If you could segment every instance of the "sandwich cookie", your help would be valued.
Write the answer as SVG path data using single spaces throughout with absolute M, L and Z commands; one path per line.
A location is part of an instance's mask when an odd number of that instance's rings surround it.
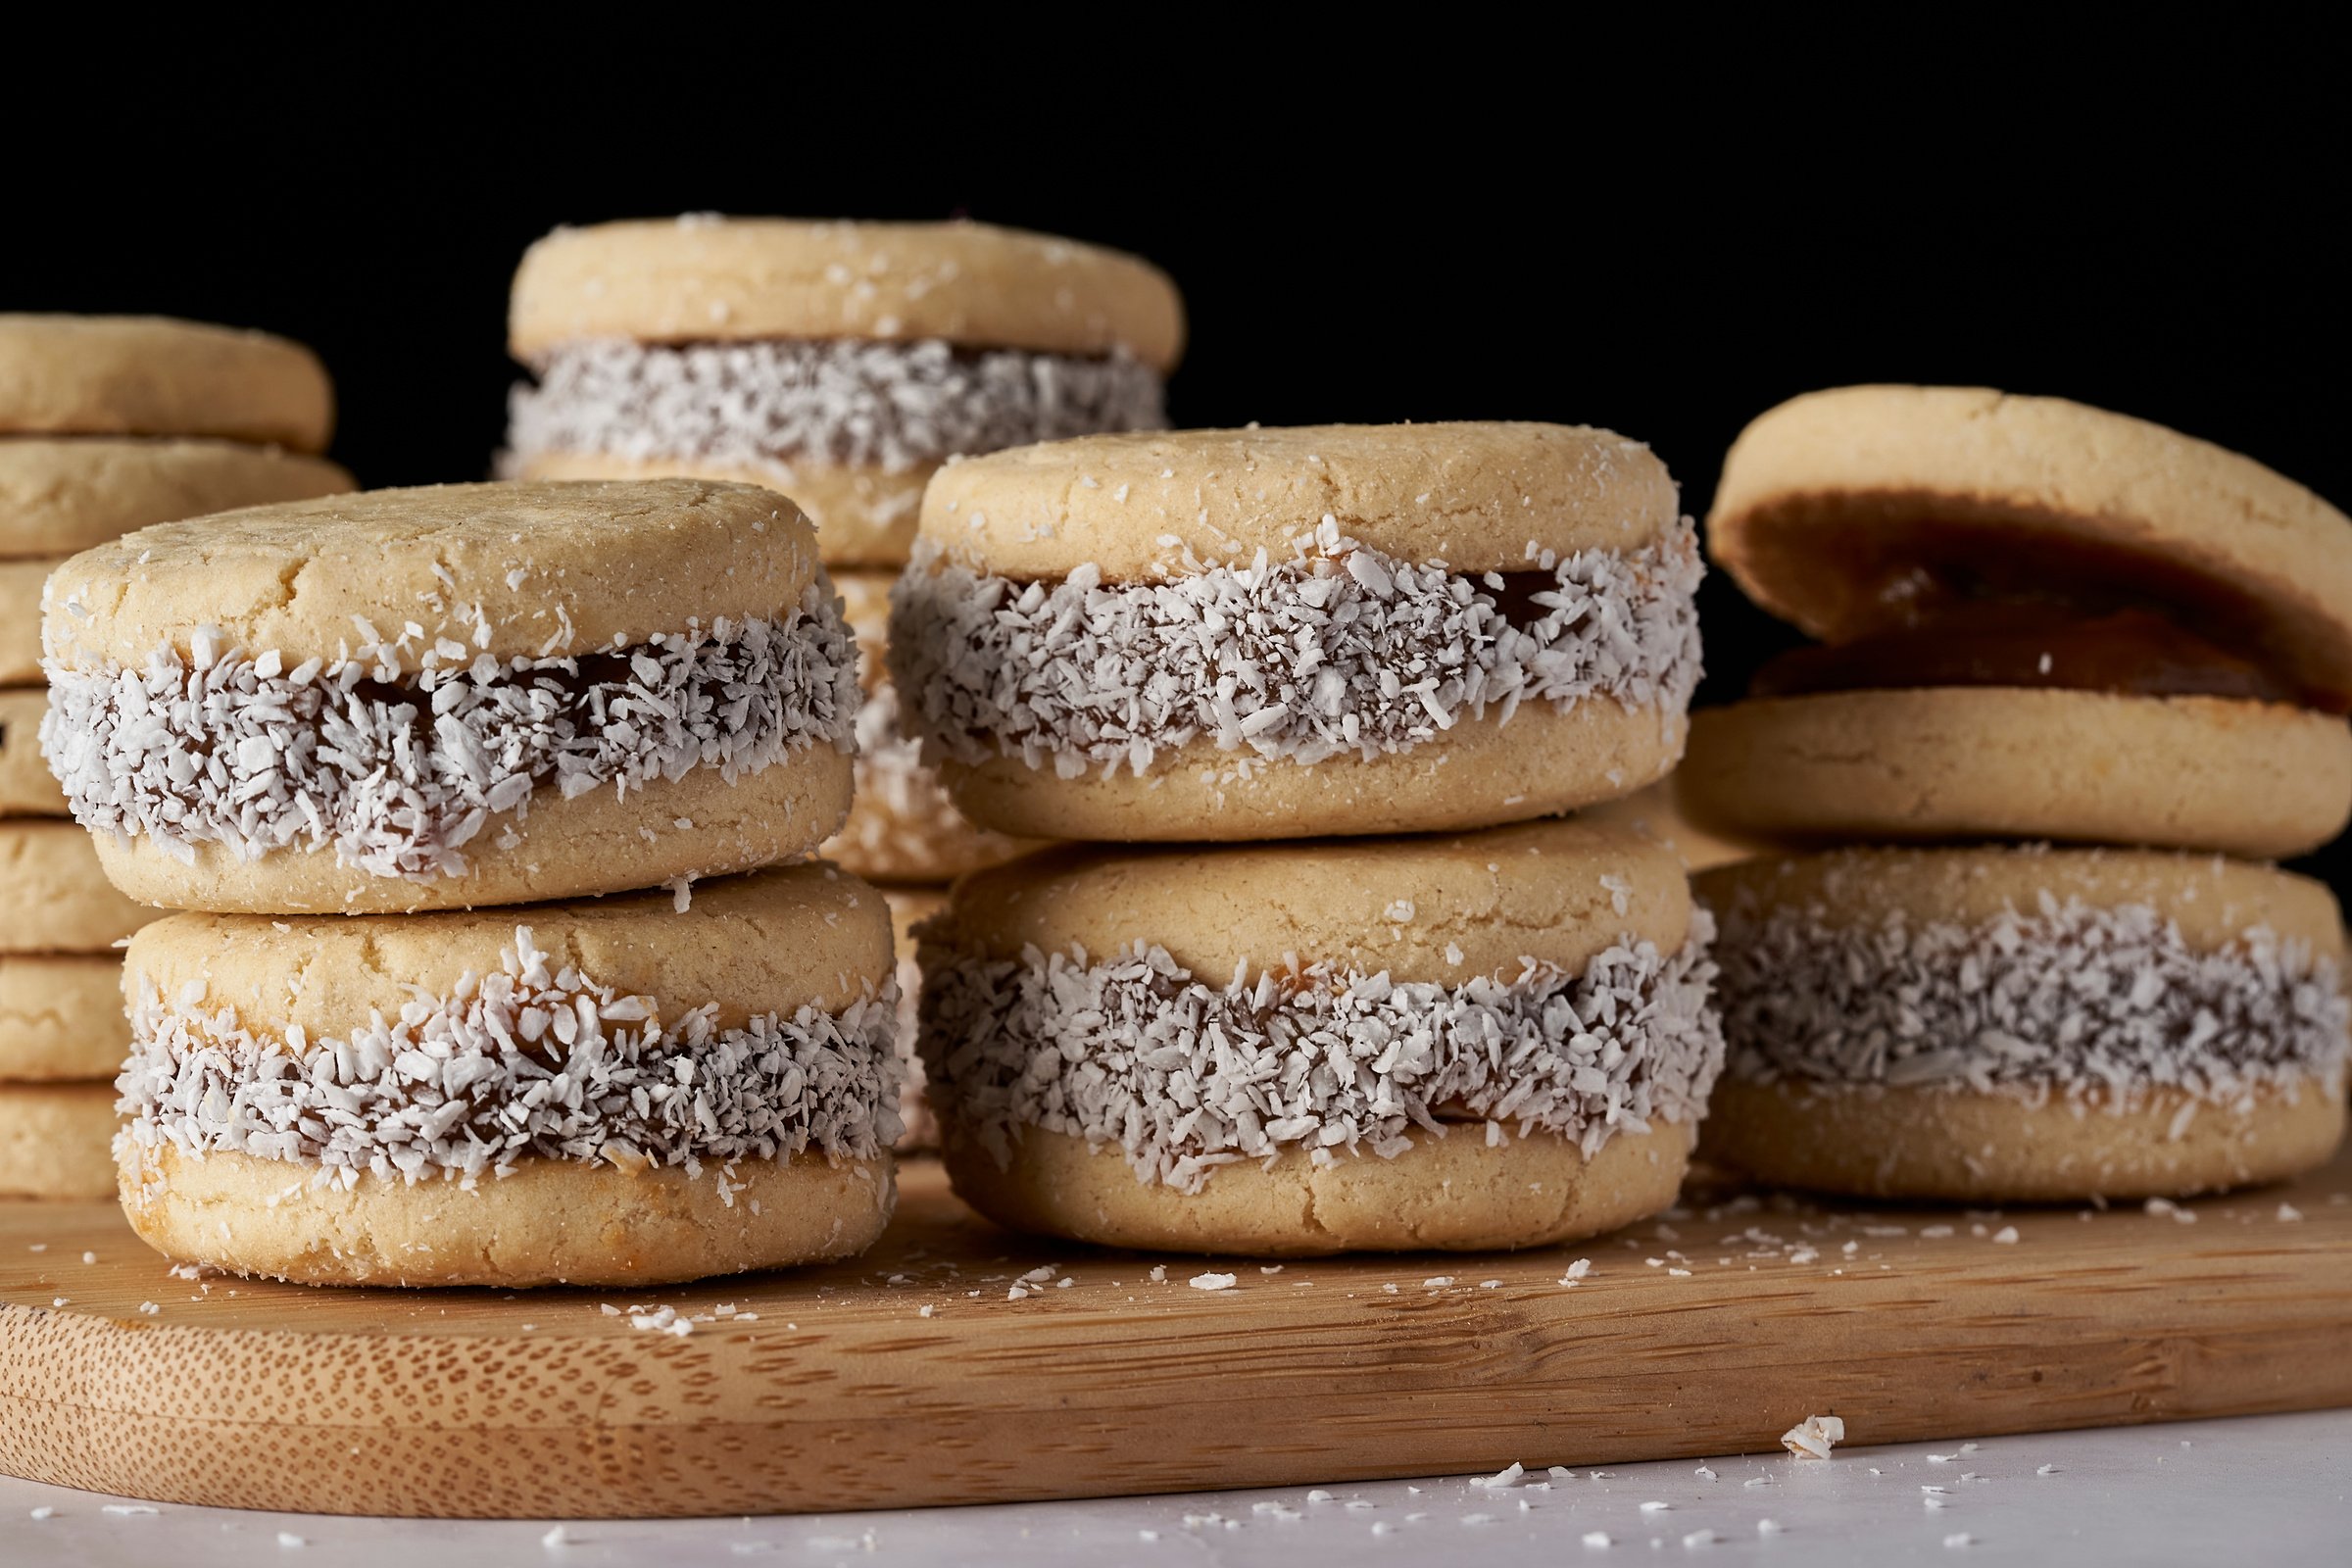
M 947 913 L 923 928 L 920 1047 L 956 1190 L 985 1215 L 1012 1227 L 1116 1246 L 1273 1255 L 1380 1250 L 1526 1248 L 1613 1229 L 1672 1202 L 1722 1054 L 1709 996 L 1708 925 L 1670 851 L 1628 831 L 1555 820 L 1459 836 L 1205 849 L 1062 846 L 961 880 Z
M 39 732 L 47 705 L 45 692 L 39 689 L 0 690 L 0 817 L 30 815 L 64 815 L 67 810 L 63 793 L 40 752 Z
M 128 1035 L 121 993 L 122 963 L 118 955 L 0 953 L 0 1084 L 111 1081 L 127 1054 Z
M 887 888 L 882 890 L 891 913 L 897 956 L 900 1015 L 900 1061 L 903 1074 L 900 1110 L 904 1130 L 897 1146 L 900 1152 L 935 1152 L 940 1145 L 939 1128 L 925 1092 L 926 1078 L 914 1048 L 919 1010 L 920 981 L 917 927 L 949 906 L 946 889 Z
M 2178 1196 L 2285 1177 L 2325 1162 L 2343 1134 L 2347 1017 L 2337 905 L 2322 884 L 2269 867 L 2144 850 L 1858 849 L 1811 857 L 1759 858 L 1700 874 L 1695 886 L 1719 919 L 1717 992 L 1730 1057 L 1706 1126 L 1702 1155 L 1772 1183 L 1878 1197 L 1994 1201 Z
M 368 919 L 178 915 L 142 932 L 124 960 L 133 1053 L 118 1083 L 127 1126 L 117 1147 L 124 1208 L 139 1235 L 174 1260 L 309 1283 L 493 1286 L 651 1284 L 845 1256 L 870 1246 L 893 1209 L 890 1145 L 898 1132 L 890 917 L 874 891 L 834 868 L 809 864 L 710 883 L 682 913 L 660 892 L 494 912 Z
M 209 438 L 314 454 L 325 450 L 335 413 L 330 381 L 317 357 L 304 346 L 270 334 L 164 318 L 0 314 L 0 430 L 22 434 Z
M 1836 837 L 1916 840 L 2003 837 L 2208 849 L 2255 858 L 2300 855 L 2337 835 L 2352 806 L 2352 521 L 2318 496 L 2251 460 L 2156 425 L 2072 403 L 1977 389 L 1876 386 L 1810 394 L 1763 415 L 1733 446 L 1708 524 L 1711 554 L 1760 605 L 1830 644 L 1786 656 L 1758 672 L 1749 701 L 1697 715 L 1682 783 L 1685 804 L 1701 822 L 1738 836 L 1793 843 Z
M 1583 809 L 1577 814 L 1584 821 L 1625 825 L 1667 846 L 1688 869 L 1694 872 L 1742 859 L 1757 852 L 1754 847 L 1724 838 L 1692 823 L 1681 808 L 1677 786 L 1679 772 L 1621 800 L 1602 803 Z
M 847 821 L 821 853 L 857 875 L 893 883 L 946 883 L 966 871 L 1001 862 L 1037 845 L 977 827 L 957 810 L 921 756 L 919 742 L 906 731 L 898 696 L 886 669 L 888 604 L 892 575 L 846 569 L 832 579 L 845 604 L 847 621 L 857 638 L 863 698 L 858 716 L 855 794 Z
M 0 686 L 36 687 L 42 680 L 40 623 L 43 587 L 47 577 L 63 558 L 43 557 L 0 561 Z
M 891 667 L 912 721 L 958 807 L 977 822 L 1012 835 L 1108 840 L 1226 840 L 1466 828 L 1523 819 L 1631 793 L 1665 773 L 1682 754 L 1688 701 L 1701 669 L 1693 595 L 1703 568 L 1665 467 L 1643 446 L 1601 430 L 1520 422 L 1189 432 L 1090 438 L 971 459 L 943 470 L 926 495 L 916 559 L 894 592 Z
M 817 525 L 826 562 L 892 568 L 905 563 L 925 482 L 940 464 L 960 455 L 1101 431 L 1159 427 L 1162 384 L 1183 347 L 1182 304 L 1167 277 L 1139 259 L 1071 241 L 974 223 L 822 222 L 698 216 L 558 230 L 529 249 L 514 281 L 510 351 L 538 376 L 512 396 L 506 467 L 523 477 L 617 477 L 679 473 L 764 483 L 790 494 Z
M 800 514 L 776 493 L 748 486 L 670 479 L 633 483 L 455 485 L 265 507 L 145 529 L 72 559 L 51 580 L 44 620 L 53 705 L 43 744 L 75 817 L 94 834 L 109 875 L 133 897 L 169 906 L 250 912 L 416 910 L 601 894 L 741 870 L 807 855 L 840 826 L 848 805 L 858 693 L 854 645 Z
M 113 1197 L 116 1183 L 109 1148 L 117 1127 L 113 1091 L 103 1083 L 0 1084 L 0 1197 L 59 1200 L 93 1200 Z

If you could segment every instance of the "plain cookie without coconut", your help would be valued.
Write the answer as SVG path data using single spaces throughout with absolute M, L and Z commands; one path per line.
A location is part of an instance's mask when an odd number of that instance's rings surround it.
M 55 1200 L 97 1200 L 115 1195 L 114 1158 L 111 1146 L 117 1125 L 114 1090 L 106 1084 L 24 1085 L 0 1083 L 0 1197 Z
M 1936 536 L 1972 529 L 2022 563 L 2047 559 L 2059 547 L 2098 550 L 2104 574 L 2135 578 L 2159 599 L 2176 596 L 2193 578 L 2202 613 L 2226 620 L 2298 681 L 2352 705 L 2352 520 L 2310 490 L 2250 459 L 2159 425 L 2068 401 L 1973 388 L 1878 385 L 1819 391 L 1779 406 L 1754 419 L 1730 449 L 1707 524 L 1710 554 L 1760 606 L 1824 640 L 1840 641 L 1885 615 L 1884 593 L 1945 547 Z
M 35 819 L 0 819 L 0 954 L 104 954 L 159 915 L 159 910 L 128 900 L 108 881 L 89 835 L 71 822 Z
M 122 963 L 117 956 L 44 956 L 0 954 L 0 1083 L 111 1080 L 127 1054 L 128 1030 L 121 993 Z
M 2352 815 L 2352 727 L 2345 719 L 2294 707 L 2207 697 L 2159 697 L 1995 687 L 1941 687 L 1860 691 L 1752 700 L 1692 714 L 1689 753 L 1676 778 L 1693 820 L 1728 835 L 1761 842 L 1801 843 L 1833 839 L 1930 841 L 1995 837 L 2209 850 L 2257 858 L 2293 857 L 2336 838 Z
M 564 343 L 600 337 L 668 342 L 776 338 L 944 339 L 961 345 L 1095 356 L 1121 349 L 1164 372 L 1181 352 L 1184 329 L 1180 301 L 1165 275 L 1136 257 L 1065 239 L 970 222 L 905 223 L 696 217 L 560 229 L 532 245 L 515 276 L 510 315 L 510 349 L 525 363 Z
M 62 315 L 0 315 L 0 433 L 205 437 L 286 447 L 305 453 L 323 452 L 334 425 L 332 386 L 316 355 L 302 345 L 270 334 L 158 317 L 85 317 Z
M 0 690 L 0 817 L 27 815 L 62 816 L 68 811 L 63 793 L 40 751 L 39 726 L 48 703 L 44 689 Z
M 134 1113 L 119 1154 L 124 1208 L 144 1240 L 179 1260 L 309 1283 L 494 1286 L 653 1284 L 846 1256 L 869 1247 L 892 1212 L 895 1094 L 883 1053 L 896 1020 L 875 1016 L 893 973 L 889 909 L 874 889 L 829 867 L 813 864 L 710 883 L 681 911 L 662 893 L 489 911 L 377 919 L 175 915 L 141 934 L 123 960 L 135 1037 L 122 1085 Z M 315 1057 L 332 1052 L 355 1119 L 332 1135 L 357 1183 L 327 1178 L 320 1157 L 265 1144 L 273 1121 L 192 1104 L 158 1081 L 178 1058 L 158 1043 L 164 1029 L 216 1045 L 233 1060 L 294 1058 L 305 1079 L 329 1070 Z M 549 1071 L 576 1073 L 588 1087 L 567 1113 L 559 1089 L 547 1114 L 603 1118 L 581 1152 L 533 1145 L 470 1178 L 453 1161 L 481 1129 L 428 1143 L 404 1119 L 417 1105 L 466 1104 L 487 1125 L 518 1125 Z M 471 1065 L 461 1096 L 445 1098 L 431 1076 L 402 1069 L 397 1097 L 364 1068 L 372 1052 L 401 1052 L 399 1030 L 430 1028 L 448 1059 Z M 710 1144 L 733 1113 L 790 1109 L 787 1097 L 803 1097 L 801 1145 L 769 1156 Z M 621 1066 L 663 1076 L 669 1056 L 696 1071 L 692 1114 L 647 1110 L 643 1089 L 597 1087 Z M 368 1147 L 415 1155 L 415 1177 L 367 1156 Z M 567 1014 L 607 1020 L 592 1054 Z M 217 1096 L 276 1095 L 270 1083 L 217 1084 Z M 818 1125 L 839 1125 L 840 1143 L 819 1146 Z M 422 1008 L 447 1019 L 447 1029 L 413 1022 Z
M 356 488 L 351 475 L 334 462 L 284 450 L 215 440 L 90 437 L 60 439 L 0 436 L 0 557 L 55 557 L 95 546 L 138 528 L 240 508 L 346 492 Z
M 43 586 L 50 572 L 62 563 L 58 557 L 0 561 L 0 685 L 28 686 L 42 682 L 40 624 Z

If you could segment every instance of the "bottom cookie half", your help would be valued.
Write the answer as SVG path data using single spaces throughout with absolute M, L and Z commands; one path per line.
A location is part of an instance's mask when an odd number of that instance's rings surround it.
M 660 1284 L 843 1257 L 864 1250 L 879 1236 L 896 1203 L 890 1156 L 831 1163 L 817 1155 L 708 1165 L 696 1176 L 674 1167 L 636 1168 L 532 1157 L 467 1186 L 454 1177 L 417 1180 L 362 1172 L 353 1184 L 318 1180 L 318 1167 L 231 1152 L 190 1155 L 170 1145 L 149 1149 L 125 1140 L 119 1173 L 124 1209 L 141 1239 L 174 1260 L 314 1285 L 499 1286 Z
M 1196 1193 L 1139 1179 L 1115 1144 L 1093 1150 L 1078 1136 L 1021 1127 L 1004 1165 L 950 1121 L 943 1153 L 956 1193 L 984 1215 L 1010 1228 L 1106 1245 L 1177 1251 L 1270 1256 L 1320 1255 L 1351 1250 L 1472 1250 L 1536 1247 L 1603 1233 L 1671 1205 L 1687 1167 L 1693 1132 L 1689 1124 L 1658 1121 L 1648 1133 L 1620 1131 L 1588 1158 L 1573 1140 L 1540 1132 L 1490 1144 L 1484 1123 L 1455 1124 L 1442 1140 L 1420 1131 L 1392 1158 L 1362 1152 L 1318 1167 L 1302 1150 L 1287 1150 L 1269 1162 L 1242 1162 L 1219 1167 Z

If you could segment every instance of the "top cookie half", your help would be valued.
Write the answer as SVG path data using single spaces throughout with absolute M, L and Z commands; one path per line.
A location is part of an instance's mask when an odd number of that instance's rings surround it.
M 1697 716 L 1682 793 L 1700 821 L 1742 836 L 1791 843 L 1852 837 L 1921 840 L 2008 837 L 2213 850 L 2258 858 L 2301 853 L 2336 835 L 2352 806 L 2352 520 L 2307 489 L 2248 459 L 2154 424 L 2064 401 L 1965 388 L 1868 386 L 1806 395 L 1758 417 L 1730 452 L 1709 525 L 1709 550 L 1756 601 L 1828 643 L 1778 658 L 1756 674 L 1749 701 Z
M 1485 826 L 1569 808 L 1636 790 L 1674 765 L 1698 666 L 1696 548 L 1664 466 L 1641 444 L 1596 428 L 1499 422 L 1177 432 L 1082 438 L 971 459 L 944 468 L 927 493 L 916 560 L 894 595 L 891 666 L 910 715 L 963 811 L 1002 832 L 1100 840 L 1251 839 Z
M 108 873 L 133 898 L 176 908 L 262 912 L 441 908 L 622 891 L 767 864 L 809 853 L 845 814 L 858 694 L 855 650 L 804 519 L 782 496 L 755 487 L 676 480 L 622 484 L 455 485 L 270 506 L 148 528 L 71 559 L 49 578 L 43 627 L 53 703 L 42 740 L 76 818 L 95 832 Z
M 307 455 L 323 451 L 332 432 L 334 412 L 331 385 L 318 358 L 302 345 L 269 334 L 162 318 L 0 314 L 0 434 L 192 437 L 282 446 Z
M 505 466 L 519 477 L 602 477 L 668 473 L 747 480 L 782 489 L 814 519 L 828 563 L 892 567 L 905 562 L 924 480 L 949 458 L 1090 432 L 1159 426 L 1162 382 L 1180 356 L 1185 328 L 1179 297 L 1165 275 L 1134 257 L 1078 242 L 973 223 L 827 222 L 700 216 L 560 230 L 532 246 L 514 280 L 509 347 L 539 378 L 514 393 Z

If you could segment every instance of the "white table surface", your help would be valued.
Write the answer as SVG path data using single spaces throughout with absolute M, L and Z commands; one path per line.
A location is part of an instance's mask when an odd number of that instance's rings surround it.
M 1842 1447 L 1827 1462 L 1759 1456 L 1618 1466 L 1557 1482 L 1539 1472 L 1510 1489 L 1483 1489 L 1464 1477 L 1329 1487 L 1330 1500 L 1310 1499 L 1308 1487 L 1142 1498 L 741 1520 L 563 1523 L 415 1521 L 365 1520 L 172 1506 L 121 1511 L 123 1501 L 0 1477 L 0 1563 L 8 1568 L 335 1564 L 335 1568 L 572 1568 L 619 1564 L 907 1565 L 1010 1562 L 1033 1568 L 1082 1564 L 1279 1565 L 1478 1562 L 1482 1568 L 1527 1563 L 1773 1561 L 1811 1568 L 1837 1563 L 2179 1563 L 2227 1568 L 2352 1565 L 2352 1410 L 1996 1439 L 1982 1443 Z

